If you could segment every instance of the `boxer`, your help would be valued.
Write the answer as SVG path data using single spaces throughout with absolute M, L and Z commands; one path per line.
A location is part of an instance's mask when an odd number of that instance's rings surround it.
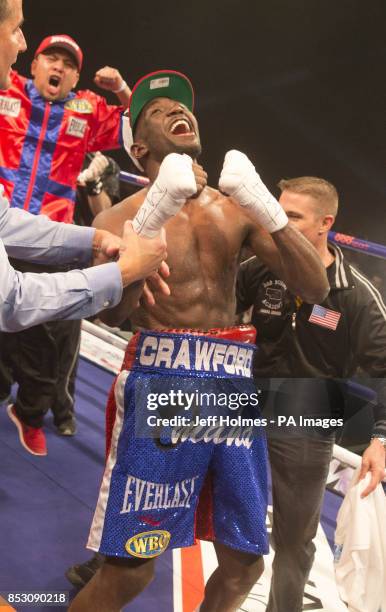
M 151 389 L 151 379 L 158 376 L 163 390 L 168 377 L 182 388 L 195 377 L 208 379 L 210 384 L 223 379 L 228 392 L 239 375 L 241 389 L 248 388 L 248 368 L 229 374 L 228 352 L 239 355 L 240 341 L 247 342 L 243 351 L 250 351 L 250 330 L 225 329 L 233 324 L 235 309 L 235 281 L 241 247 L 248 244 L 304 301 L 319 302 L 329 292 L 325 271 L 314 248 L 288 222 L 287 216 L 263 183 L 250 160 L 242 152 L 227 152 L 219 183 L 220 191 L 206 187 L 207 175 L 196 161 L 201 152 L 198 124 L 193 112 L 193 89 L 187 77 L 174 71 L 161 71 L 145 76 L 134 87 L 129 109 L 130 130 L 128 134 L 131 156 L 150 178 L 150 186 L 98 216 L 94 224 L 120 235 L 125 220 L 133 218 L 133 227 L 142 235 L 153 236 L 164 226 L 167 233 L 170 297 L 163 297 L 157 291 L 153 305 L 140 300 L 143 289 L 142 281 L 130 287 L 120 305 L 102 317 L 109 324 L 116 324 L 125 319 L 130 311 L 133 323 L 142 330 L 130 343 L 122 371 L 115 386 L 115 406 L 111 402 L 108 417 L 108 458 L 89 541 L 90 548 L 106 555 L 104 564 L 71 604 L 71 612 L 94 610 L 96 600 L 100 611 L 112 612 L 120 609 L 142 591 L 152 578 L 154 557 L 168 548 L 192 544 L 196 536 L 213 539 L 219 564 L 207 583 L 201 610 L 228 612 L 238 609 L 263 570 L 262 554 L 268 551 L 265 527 L 266 493 L 266 458 L 264 437 L 261 431 L 254 438 L 251 446 L 233 444 L 206 434 L 198 445 L 193 436 L 175 441 L 176 431 L 164 433 L 171 444 L 162 449 L 162 439 L 136 439 L 134 426 L 141 398 L 137 388 Z M 207 476 L 205 500 L 211 515 L 200 527 L 196 522 L 198 498 Z M 206 359 L 198 359 L 205 343 Z M 184 487 L 188 494 L 179 495 Z

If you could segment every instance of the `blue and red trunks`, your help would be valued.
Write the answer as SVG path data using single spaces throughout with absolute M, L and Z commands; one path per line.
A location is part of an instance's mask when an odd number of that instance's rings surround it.
M 251 343 L 251 327 L 207 332 L 139 332 L 128 345 L 123 368 L 114 386 L 115 405 L 110 403 L 109 413 L 112 426 L 106 466 L 87 546 L 108 556 L 152 558 L 168 549 L 193 545 L 196 537 L 215 540 L 235 549 L 259 555 L 268 553 L 268 541 L 265 523 L 267 500 L 267 457 L 265 435 L 260 427 L 244 427 L 245 420 L 256 422 L 260 416 L 251 370 L 255 346 Z M 199 521 L 197 514 L 198 502 L 205 483 L 204 496 L 201 500 Z

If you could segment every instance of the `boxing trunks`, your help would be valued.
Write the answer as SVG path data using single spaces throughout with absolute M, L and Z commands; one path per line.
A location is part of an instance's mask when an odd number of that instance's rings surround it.
M 207 332 L 184 331 L 162 332 L 145 331 L 137 334 L 128 345 L 122 370 L 116 381 L 108 404 L 107 425 L 107 461 L 87 547 L 108 556 L 150 558 L 157 556 L 167 549 L 194 545 L 196 537 L 215 540 L 235 549 L 258 555 L 268 553 L 268 541 L 265 523 L 267 500 L 267 460 L 265 435 L 260 425 L 257 395 L 251 372 L 254 350 L 254 328 L 245 326 Z M 200 518 L 197 526 L 197 512 L 199 497 L 205 483 L 205 494 L 200 504 Z

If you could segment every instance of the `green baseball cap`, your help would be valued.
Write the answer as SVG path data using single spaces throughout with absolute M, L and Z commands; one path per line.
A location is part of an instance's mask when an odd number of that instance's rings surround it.
M 150 73 L 141 78 L 134 86 L 132 92 L 129 105 L 130 124 L 133 131 L 137 120 L 142 110 L 146 104 L 154 98 L 165 97 L 182 103 L 191 111 L 193 111 L 194 103 L 194 93 L 192 85 L 189 79 L 183 74 L 179 72 L 171 70 L 163 70 Z

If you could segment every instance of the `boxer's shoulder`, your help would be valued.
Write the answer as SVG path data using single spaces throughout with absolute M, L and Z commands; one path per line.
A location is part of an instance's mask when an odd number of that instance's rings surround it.
M 123 230 L 123 226 L 126 221 L 134 218 L 145 198 L 147 189 L 145 188 L 123 200 L 110 208 L 98 214 L 93 221 L 93 227 L 100 229 L 105 229 L 121 236 Z

